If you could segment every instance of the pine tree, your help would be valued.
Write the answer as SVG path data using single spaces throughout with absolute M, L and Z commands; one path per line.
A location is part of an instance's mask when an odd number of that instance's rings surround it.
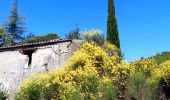
M 15 43 L 11 43 L 13 44 L 18 42 L 24 39 L 22 36 L 22 35 L 24 32 L 24 27 L 22 25 L 25 23 L 21 20 L 24 19 L 18 15 L 18 0 L 13 0 L 13 3 L 10 16 L 9 17 L 9 21 L 5 26 L 9 35 L 13 38 L 14 42 Z
M 107 40 L 111 43 L 115 45 L 120 49 L 120 44 L 119 35 L 117 22 L 116 18 L 115 13 L 114 1 L 112 0 L 108 0 L 108 12 L 107 27 Z
M 14 44 L 13 37 L 12 39 L 11 35 L 8 35 L 6 29 L 4 27 L 0 26 L 0 47 L 4 46 L 8 46 L 12 45 L 13 42 Z

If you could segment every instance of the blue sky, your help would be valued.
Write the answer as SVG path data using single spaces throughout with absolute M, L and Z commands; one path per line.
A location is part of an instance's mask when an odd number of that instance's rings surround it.
M 118 24 L 122 51 L 125 55 L 125 59 L 129 61 L 137 59 L 141 57 L 147 57 L 163 51 L 170 51 L 169 41 L 170 39 L 170 0 L 115 0 L 116 13 Z M 37 35 L 41 35 L 46 34 L 51 32 L 58 33 L 62 38 L 71 30 L 75 28 L 77 23 L 82 32 L 90 29 L 95 28 L 99 29 L 106 33 L 107 9 L 107 0 L 19 0 L 19 15 L 26 17 L 25 22 L 25 27 L 28 32 L 32 32 Z M 7 22 L 7 17 L 9 14 L 11 4 L 11 0 L 1 0 L 0 5 L 0 25 L 1 25 Z

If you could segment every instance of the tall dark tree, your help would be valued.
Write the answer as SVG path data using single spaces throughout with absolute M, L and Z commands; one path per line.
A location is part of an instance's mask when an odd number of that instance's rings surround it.
M 108 12 L 107 27 L 107 40 L 111 43 L 115 45 L 120 49 L 120 44 L 119 35 L 117 22 L 115 14 L 114 0 L 108 0 Z
M 22 20 L 23 18 L 18 15 L 18 0 L 13 0 L 13 3 L 11 11 L 9 18 L 9 21 L 5 26 L 7 30 L 7 33 L 14 39 L 14 43 L 11 44 L 13 44 L 18 42 L 24 39 L 22 35 L 23 35 L 24 31 L 24 27 L 23 26 L 24 22 Z

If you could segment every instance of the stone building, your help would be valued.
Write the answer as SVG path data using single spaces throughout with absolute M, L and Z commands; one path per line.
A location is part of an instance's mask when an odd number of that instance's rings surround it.
M 40 72 L 49 71 L 56 68 L 63 66 L 71 55 L 72 55 L 73 51 L 75 51 L 78 47 L 79 42 L 75 40 L 62 40 L 56 39 L 54 40 L 47 41 L 45 42 L 41 42 L 26 44 L 14 45 L 16 46 L 2 47 L 0 49 L 0 89 L 5 90 L 12 98 L 15 93 L 23 80 L 27 78 L 29 75 L 38 73 Z

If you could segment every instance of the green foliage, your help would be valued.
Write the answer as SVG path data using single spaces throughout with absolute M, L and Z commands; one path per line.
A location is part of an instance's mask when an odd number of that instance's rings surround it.
M 115 100 L 116 95 L 116 91 L 115 87 L 112 86 L 112 84 L 107 84 L 103 86 L 103 97 L 100 99 L 105 100 Z
M 49 33 L 49 34 L 42 36 L 34 36 L 34 35 L 27 37 L 28 38 L 21 42 L 24 43 L 31 43 L 40 42 L 47 41 L 55 39 L 59 39 L 60 38 L 57 34 L 53 33 Z
M 36 36 L 31 32 L 24 38 L 27 39 L 32 38 Z
M 7 30 L 7 34 L 10 35 L 11 39 L 14 40 L 12 44 L 18 43 L 20 41 L 24 39 L 22 36 L 22 35 L 24 32 L 24 27 L 22 25 L 25 23 L 21 20 L 24 18 L 21 18 L 18 14 L 18 0 L 13 0 L 13 5 L 11 11 L 11 15 L 9 17 L 9 21 L 5 26 L 5 27 Z
M 13 45 L 14 41 L 13 38 L 10 37 L 9 36 L 3 46 L 6 46 L 4 47 L 9 46 Z
M 161 52 L 163 53 L 159 53 L 149 58 L 154 59 L 155 59 L 155 61 L 159 64 L 160 64 L 166 61 L 166 60 L 170 60 L 170 52 Z
M 83 33 L 83 36 L 85 40 L 89 42 L 93 42 L 99 45 L 102 45 L 104 42 L 104 36 L 102 32 L 103 31 L 101 31 L 97 29 L 93 30 L 95 29 L 91 30 L 90 30 Z
M 115 45 L 120 49 L 120 44 L 119 35 L 117 22 L 115 14 L 114 0 L 108 0 L 108 11 L 107 26 L 107 40 L 111 43 Z
M 37 37 L 39 38 L 39 41 L 47 41 L 55 39 L 59 39 L 60 37 L 55 33 L 49 33 L 49 34 L 42 36 Z
M 66 36 L 67 39 L 82 39 L 81 35 L 80 30 L 81 29 L 77 28 L 69 32 Z
M 3 27 L 0 27 L 0 46 L 11 46 L 14 41 L 12 37 L 10 36 L 12 35 L 7 34 L 7 30 Z
M 4 43 L 5 42 L 6 32 L 5 28 L 4 27 L 0 27 L 0 42 L 2 47 Z
M 6 92 L 0 90 L 0 100 L 6 100 L 8 98 L 8 94 L 7 96 Z
M 158 73 L 162 70 L 160 70 L 158 65 L 155 61 L 154 59 L 141 59 L 137 61 L 131 63 L 131 67 L 132 65 L 133 70 L 131 74 L 128 86 L 128 95 L 138 100 L 157 100 L 158 98 L 157 90 L 159 86 L 160 77 L 160 73 Z
M 141 100 L 141 98 L 143 95 L 143 93 L 147 90 L 143 91 L 142 92 L 142 88 L 143 90 L 146 88 L 144 88 L 146 85 L 146 77 L 142 74 L 137 72 L 133 74 L 130 76 L 130 83 L 128 85 L 128 95 L 133 96 L 131 97 L 138 99 L 136 100 Z

